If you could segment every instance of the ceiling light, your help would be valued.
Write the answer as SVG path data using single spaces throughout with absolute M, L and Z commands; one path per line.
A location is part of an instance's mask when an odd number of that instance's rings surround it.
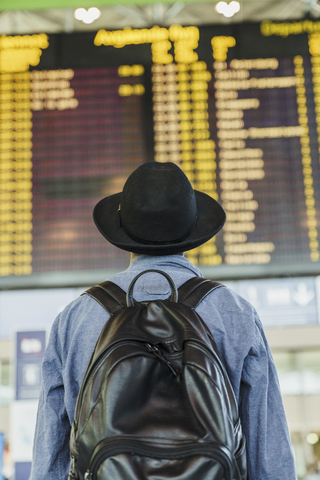
M 87 24 L 91 24 L 101 16 L 101 13 L 99 9 L 95 7 L 92 7 L 87 10 L 83 8 L 79 8 L 75 10 L 74 15 L 77 20 L 82 21 Z
M 225 1 L 220 1 L 220 2 L 216 4 L 215 9 L 217 12 L 229 18 L 231 17 L 240 11 L 240 3 L 237 1 L 231 1 L 228 5 Z
M 309 433 L 307 436 L 307 442 L 312 445 L 316 444 L 319 440 L 319 436 L 315 433 Z

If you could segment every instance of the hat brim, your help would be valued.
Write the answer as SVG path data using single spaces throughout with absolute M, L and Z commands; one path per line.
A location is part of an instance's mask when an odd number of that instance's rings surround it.
M 115 194 L 102 199 L 98 203 L 95 207 L 93 213 L 93 218 L 96 226 L 102 235 L 111 243 L 121 249 L 134 253 L 152 255 L 165 255 L 181 253 L 197 247 L 203 244 L 219 232 L 223 226 L 226 220 L 226 215 L 222 207 L 212 198 L 207 194 L 194 190 L 195 194 L 197 206 L 197 220 L 189 235 L 181 241 L 176 243 L 160 244 L 141 243 L 131 238 L 124 230 L 121 225 L 118 210 L 121 203 L 122 193 Z

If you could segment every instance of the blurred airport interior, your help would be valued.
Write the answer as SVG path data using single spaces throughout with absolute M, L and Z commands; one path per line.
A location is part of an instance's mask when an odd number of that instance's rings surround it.
M 202 190 L 221 202 L 228 215 L 225 227 L 214 239 L 185 255 L 208 277 L 222 282 L 253 304 L 261 318 L 276 365 L 291 436 L 299 480 L 320 479 L 320 170 L 320 1 L 311 0 L 176 1 L 126 1 L 120 4 L 109 0 L 47 0 L 45 4 L 39 0 L 1 0 L 0 11 L 0 479 L 28 480 L 41 375 L 41 362 L 52 323 L 59 312 L 88 287 L 127 267 L 130 256 L 107 243 L 98 233 L 92 221 L 92 208 L 101 197 L 120 192 L 127 176 L 140 164 L 151 160 L 177 163 L 185 172 L 195 189 Z

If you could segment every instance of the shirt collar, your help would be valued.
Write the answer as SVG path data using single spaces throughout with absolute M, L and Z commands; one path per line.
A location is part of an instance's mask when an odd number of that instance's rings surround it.
M 147 255 L 141 255 L 136 257 L 128 268 L 128 270 L 134 270 L 141 271 L 153 268 L 165 269 L 170 268 L 170 269 L 175 268 L 179 269 L 184 268 L 189 270 L 195 274 L 195 275 L 203 277 L 201 271 L 193 264 L 182 255 L 151 256 Z

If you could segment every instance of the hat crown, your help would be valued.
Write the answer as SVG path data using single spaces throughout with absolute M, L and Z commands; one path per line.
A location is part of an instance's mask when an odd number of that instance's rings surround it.
M 197 214 L 197 206 L 194 191 L 188 179 L 179 167 L 172 163 L 161 163 L 151 162 L 142 165 L 130 175 L 123 189 L 120 212 L 122 227 L 131 238 L 148 243 L 166 244 L 180 241 L 187 236 L 196 222 Z

